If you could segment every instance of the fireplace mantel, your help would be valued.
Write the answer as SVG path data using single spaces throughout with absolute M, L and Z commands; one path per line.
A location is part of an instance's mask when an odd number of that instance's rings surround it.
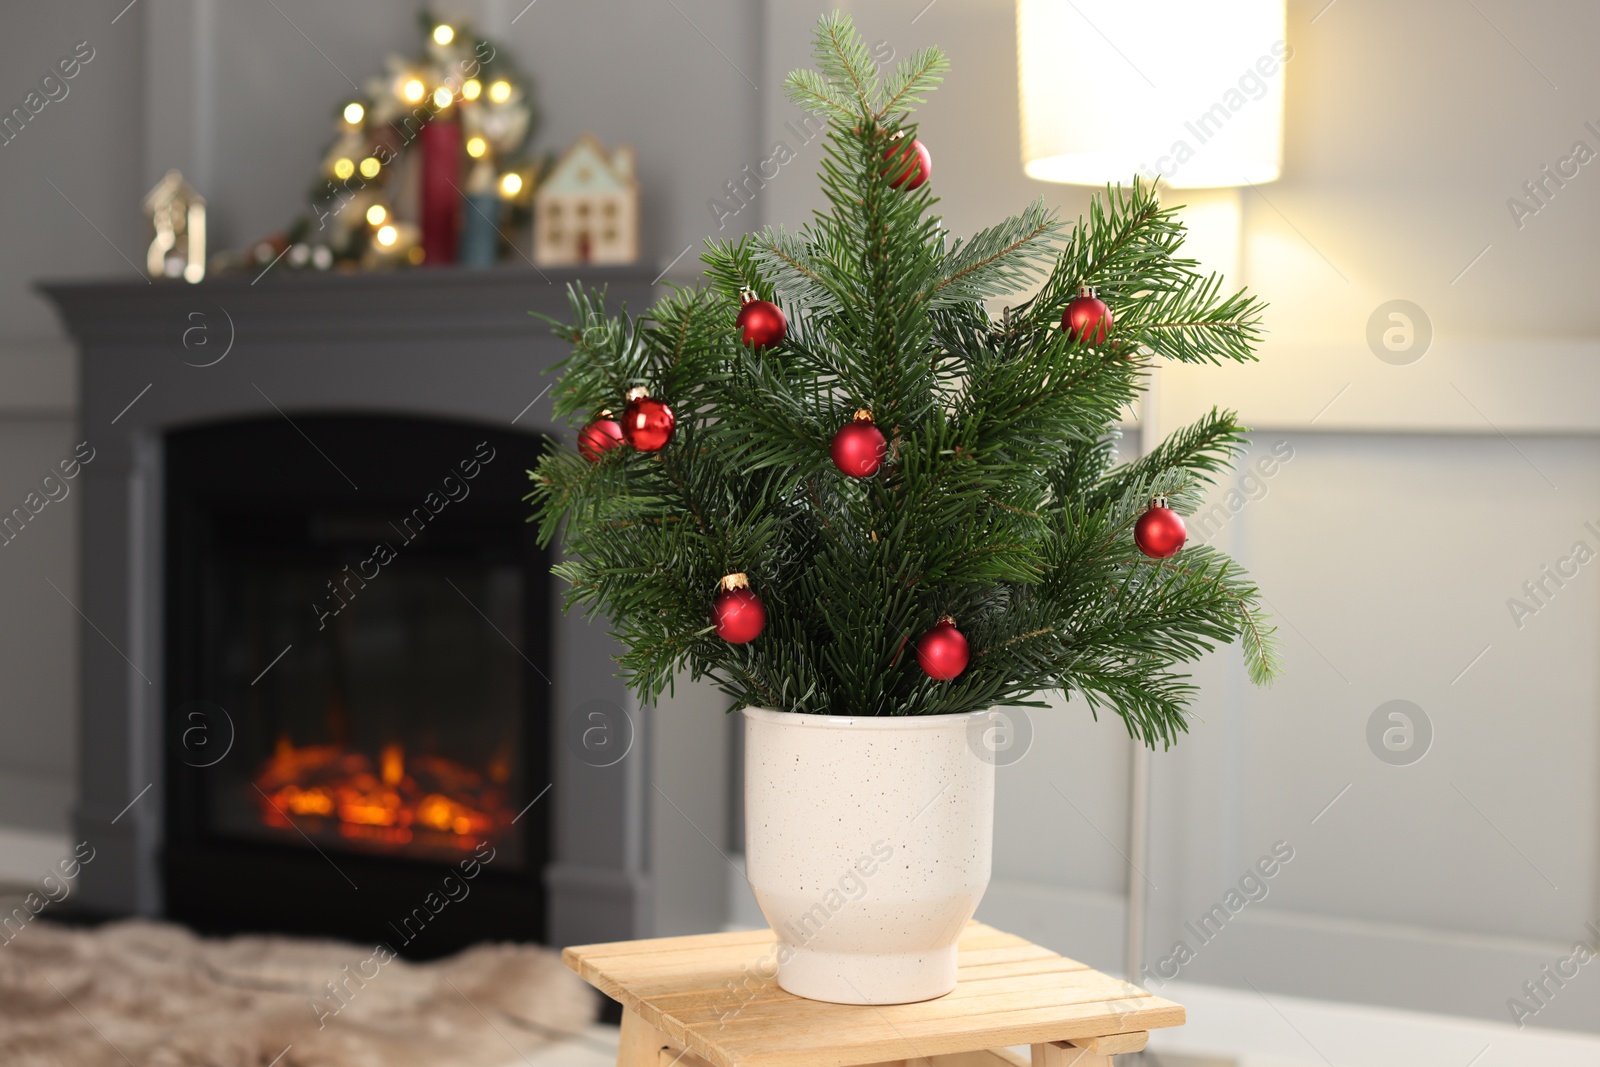
M 461 419 L 555 435 L 546 372 L 569 352 L 530 311 L 568 319 L 566 289 L 576 272 L 512 268 L 472 271 L 448 269 L 345 275 L 287 271 L 281 264 L 262 275 L 209 279 L 201 283 L 100 281 L 41 283 L 81 352 L 81 436 L 96 452 L 80 477 L 82 538 L 82 671 L 76 835 L 95 844 L 98 856 L 83 870 L 80 893 L 84 906 L 112 914 L 156 914 L 162 899 L 163 762 L 175 749 L 163 734 L 162 445 L 168 430 L 222 419 L 321 412 L 410 414 Z M 577 709 L 588 701 L 606 700 L 643 722 L 609 660 L 615 649 L 603 626 L 557 612 L 552 619 L 554 696 L 553 861 L 546 870 L 549 939 L 557 945 L 647 934 L 643 736 L 634 757 L 600 769 L 577 759 Z M 654 296 L 651 273 L 630 267 L 584 269 L 582 283 L 608 291 L 608 304 L 642 311 Z

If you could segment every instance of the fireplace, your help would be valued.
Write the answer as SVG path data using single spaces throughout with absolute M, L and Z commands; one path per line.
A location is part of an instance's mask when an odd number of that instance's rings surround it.
M 273 929 L 395 941 L 394 917 L 407 915 L 466 856 L 491 856 L 473 887 L 480 901 L 445 916 L 404 947 L 414 955 L 439 954 L 486 937 L 543 938 L 542 884 L 549 807 L 532 803 L 549 784 L 549 555 L 539 549 L 525 518 L 526 474 L 543 445 L 538 437 L 456 421 L 360 415 L 238 419 L 170 432 L 165 439 L 166 530 L 167 828 L 164 866 L 167 914 L 203 930 Z M 315 907 L 288 907 L 295 893 L 320 882 Z
M 566 318 L 568 272 L 502 269 L 354 275 L 290 274 L 185 282 L 77 282 L 43 286 L 81 352 L 82 433 L 97 452 L 82 474 L 81 711 L 76 834 L 97 849 L 74 894 L 78 907 L 107 915 L 169 915 L 208 930 L 286 930 L 388 940 L 413 955 L 433 955 L 478 938 L 525 938 L 563 945 L 651 934 L 649 731 L 617 674 L 605 621 L 565 614 L 525 519 L 526 469 L 552 427 L 547 372 L 569 352 L 531 312 Z M 587 267 L 583 278 L 636 311 L 652 301 L 651 275 L 636 269 Z M 420 935 L 403 920 L 440 896 L 444 874 L 471 868 L 470 900 L 447 905 Z M 597 716 L 617 727 L 627 759 L 590 750 Z

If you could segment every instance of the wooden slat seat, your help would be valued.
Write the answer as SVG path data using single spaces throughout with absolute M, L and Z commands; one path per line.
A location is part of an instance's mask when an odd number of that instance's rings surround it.
M 1149 1029 L 1183 1024 L 1182 1006 L 1010 934 L 973 921 L 959 942 L 959 985 L 945 997 L 913 1004 L 878 1006 L 838 1005 L 804 999 L 785 992 L 764 971 L 772 965 L 775 936 L 770 929 L 570 947 L 562 955 L 567 965 L 625 1008 L 619 1067 L 663 1067 L 671 1063 L 717 1067 L 850 1067 L 904 1063 L 909 1067 L 1015 1067 L 1016 1059 L 1005 1046 L 1032 1045 L 1034 1067 L 1109 1067 L 1112 1055 L 1142 1050 Z

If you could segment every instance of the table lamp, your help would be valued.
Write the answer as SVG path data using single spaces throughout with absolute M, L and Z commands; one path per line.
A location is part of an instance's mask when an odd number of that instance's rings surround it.
M 1183 252 L 1237 284 L 1241 224 L 1240 187 L 1276 180 L 1282 166 L 1283 65 L 1293 54 L 1285 40 L 1286 0 L 1017 0 L 1017 22 L 1022 154 L 1025 174 L 1037 180 L 1086 185 L 1129 184 L 1136 175 L 1182 193 L 1179 217 L 1189 231 Z M 1134 741 L 1130 763 L 1127 915 L 1125 957 L 1127 978 L 1137 982 L 1144 954 L 1149 826 L 1149 749 Z M 1152 368 L 1140 418 L 1140 451 L 1148 453 L 1159 442 L 1154 395 L 1157 378 Z
M 1237 274 L 1240 211 L 1238 187 L 1274 181 L 1282 170 L 1283 64 L 1292 54 L 1285 41 L 1285 0 L 1018 0 L 1017 20 L 1023 167 L 1027 175 L 1038 180 L 1097 186 L 1129 182 L 1136 175 L 1182 191 L 1193 236 L 1186 250 L 1206 266 L 1228 275 Z

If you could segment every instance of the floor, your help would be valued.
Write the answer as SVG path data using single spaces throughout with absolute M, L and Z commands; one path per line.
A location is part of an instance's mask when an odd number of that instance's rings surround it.
M 1555 1067 L 1594 1067 L 1600 1063 L 1600 1035 L 1531 1028 L 1518 1030 L 1514 1025 L 1360 1005 L 1303 999 L 1222 987 L 1174 982 L 1162 988 L 1162 995 L 1186 1005 L 1189 1019 L 1184 1027 L 1152 1034 L 1150 1067 L 1181 1067 L 1168 1061 L 1170 1054 L 1233 1056 L 1238 1067 Z
M 571 1039 L 553 1044 L 524 1057 L 513 1054 L 507 1059 L 505 1067 L 612 1067 L 616 1059 L 619 1032 L 617 1027 L 594 1023 L 583 1033 Z
M 1151 1049 L 1141 1057 L 1118 1057 L 1118 1067 L 1512 1067 L 1593 1067 L 1600 1062 L 1600 1036 L 1533 1029 L 1517 1030 L 1514 1026 L 1366 1006 L 1315 1001 L 1227 988 L 1172 982 L 1161 993 L 1189 1007 L 1188 1025 L 1152 1035 Z M 610 1067 L 616 1057 L 617 1029 L 597 1024 L 578 1037 L 543 1050 L 526 1060 L 509 1058 L 505 1067 Z

